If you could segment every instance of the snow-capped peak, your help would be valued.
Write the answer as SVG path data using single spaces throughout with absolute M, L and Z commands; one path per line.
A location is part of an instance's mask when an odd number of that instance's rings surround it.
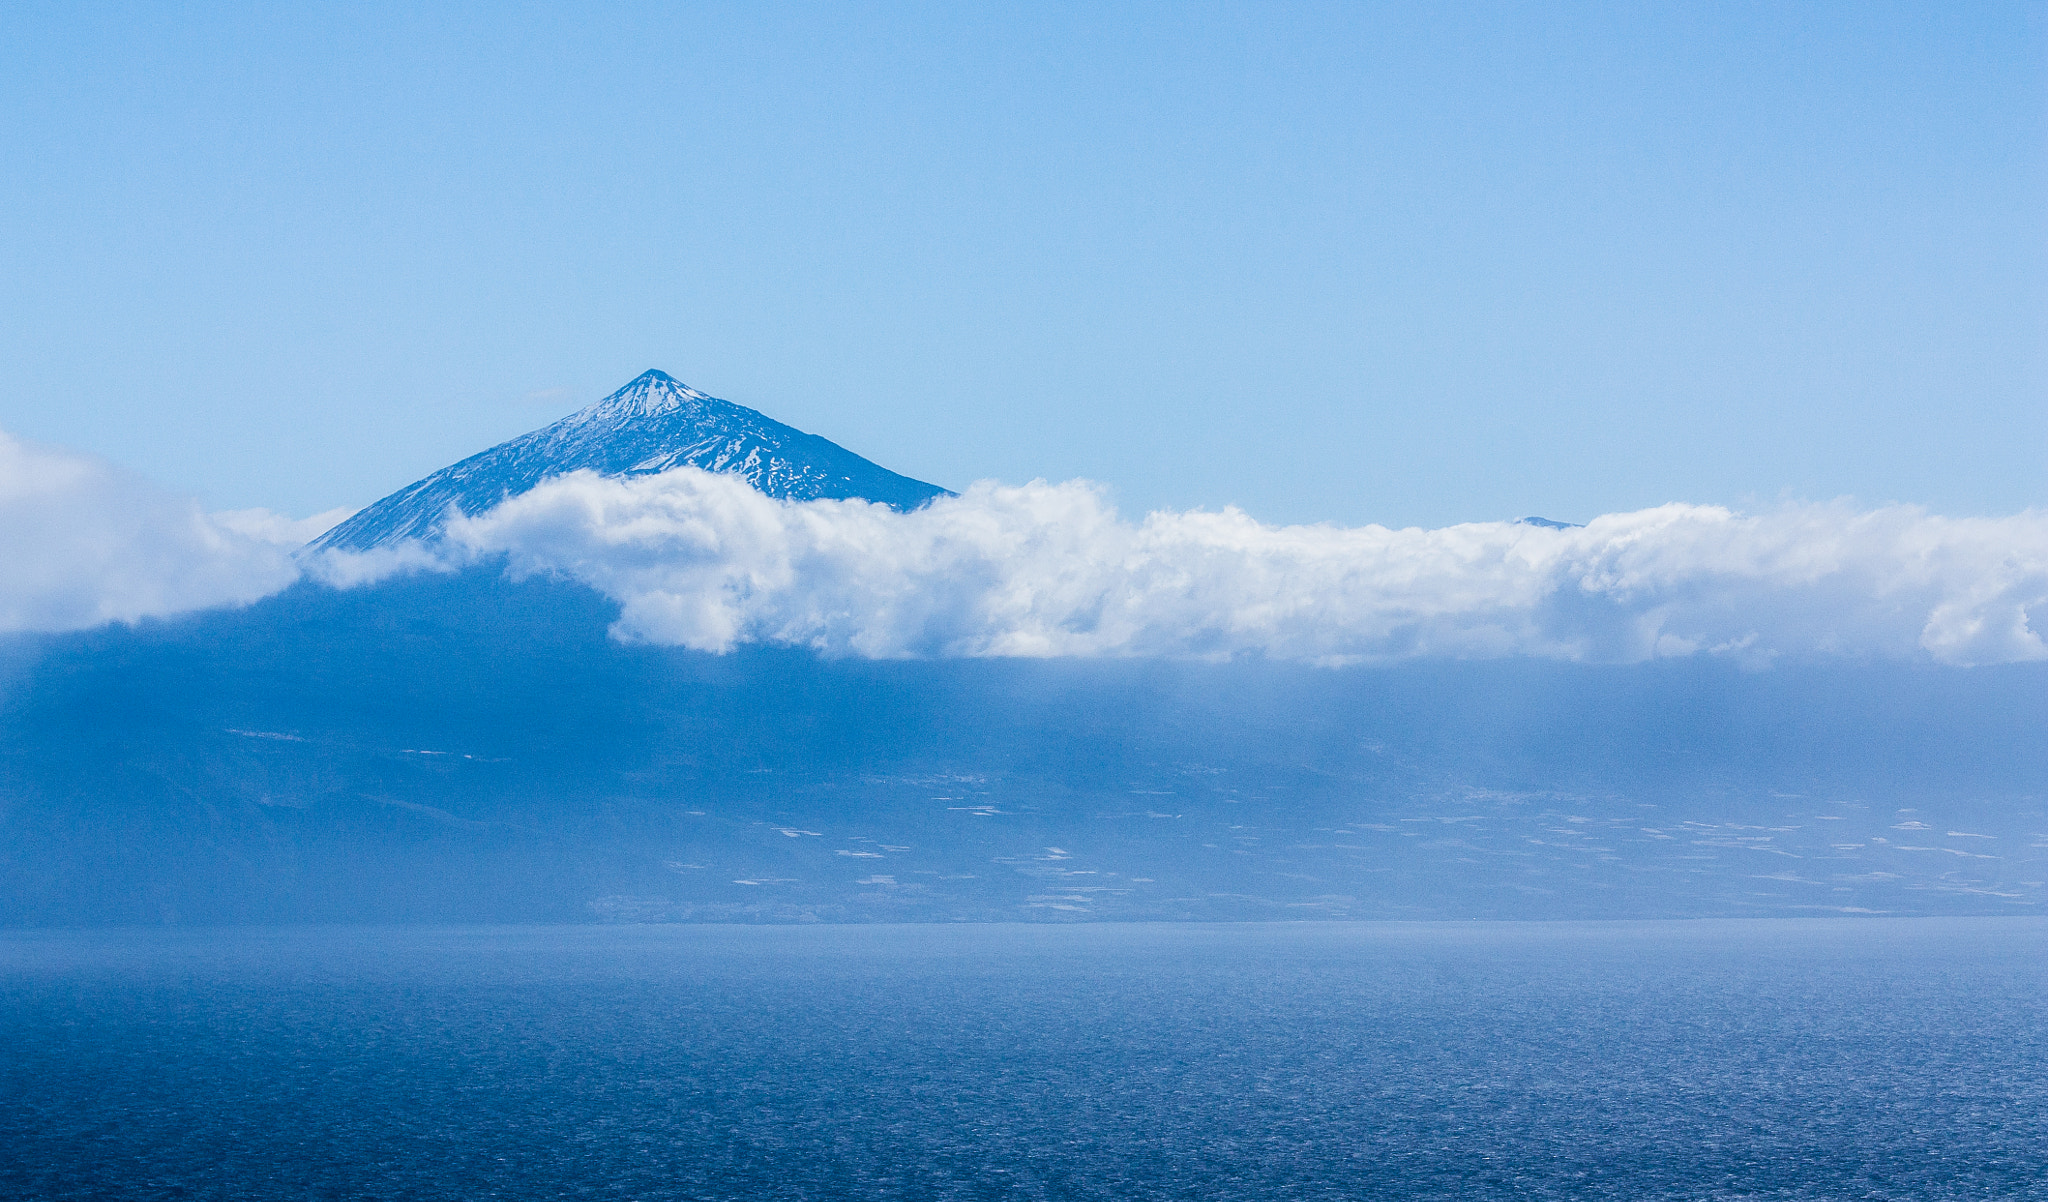
M 791 500 L 864 499 L 907 511 L 948 493 L 945 489 L 895 474 L 829 441 L 775 421 L 758 412 L 689 388 L 662 371 L 649 370 L 598 402 L 552 424 L 447 467 L 388 496 L 322 535 L 310 548 L 360 551 L 408 539 L 430 539 L 440 532 L 451 510 L 475 515 L 554 476 L 585 469 L 613 476 L 650 474 L 685 466 L 739 475 L 770 496 Z
M 612 394 L 590 406 L 574 417 L 593 417 L 602 414 L 630 417 L 651 417 L 674 411 L 693 402 L 711 401 L 715 398 L 682 384 L 663 371 L 649 369 Z

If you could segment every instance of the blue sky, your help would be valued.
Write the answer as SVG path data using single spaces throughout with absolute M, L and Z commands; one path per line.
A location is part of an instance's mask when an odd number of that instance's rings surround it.
M 1575 519 L 1669 501 L 1904 500 L 1956 515 L 2048 505 L 2048 10 L 2039 5 L 1711 5 L 1639 6 L 989 6 L 9 6 L 0 15 L 0 429 L 109 457 L 216 505 L 306 512 L 366 502 L 445 463 L 555 418 L 653 366 L 937 483 L 1086 476 L 1111 483 L 1126 510 L 1240 504 L 1263 520 L 1428 524 L 1536 513 Z

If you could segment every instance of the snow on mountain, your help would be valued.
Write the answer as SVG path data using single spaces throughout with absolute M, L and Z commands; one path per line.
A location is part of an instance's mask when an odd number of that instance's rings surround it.
M 647 475 L 686 465 L 740 476 L 767 495 L 789 500 L 865 499 L 907 512 L 949 491 L 893 473 L 825 439 L 779 423 L 754 410 L 697 392 L 658 370 L 648 370 L 603 400 L 541 429 L 499 445 L 432 474 L 367 507 L 311 543 L 310 549 L 361 551 L 438 533 L 452 509 L 475 515 L 552 477 L 587 468 L 608 476 Z

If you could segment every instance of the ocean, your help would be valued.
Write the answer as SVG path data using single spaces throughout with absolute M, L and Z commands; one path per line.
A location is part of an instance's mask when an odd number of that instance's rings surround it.
M 1374 923 L 169 929 L 0 933 L 0 1195 L 8 1198 L 1231 1199 L 2048 1199 L 2048 919 L 1866 918 L 1590 923 Z

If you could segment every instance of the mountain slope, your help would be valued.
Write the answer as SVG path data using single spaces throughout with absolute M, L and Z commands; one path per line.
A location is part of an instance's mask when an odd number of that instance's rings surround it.
M 1521 660 L 1441 661 L 1336 670 L 1266 662 L 825 659 L 797 649 L 749 646 L 721 656 L 609 640 L 618 607 L 579 585 L 474 567 L 339 591 L 308 583 L 245 608 L 0 644 L 0 928 L 165 922 L 1023 921 L 1292 918 L 1626 918 L 1752 915 L 2032 913 L 2048 903 L 2048 663 L 1964 670 L 1877 663 L 1781 664 L 1764 673 L 1706 658 L 1617 667 Z
M 501 444 L 427 476 L 359 512 L 315 541 L 312 549 L 362 550 L 438 533 L 452 507 L 466 514 L 477 514 L 554 476 L 585 469 L 613 476 L 651 474 L 686 465 L 742 476 L 767 495 L 789 500 L 865 499 L 907 512 L 949 491 L 893 473 L 823 438 L 783 425 L 754 410 L 702 394 L 652 369 L 595 404 L 539 430 Z

